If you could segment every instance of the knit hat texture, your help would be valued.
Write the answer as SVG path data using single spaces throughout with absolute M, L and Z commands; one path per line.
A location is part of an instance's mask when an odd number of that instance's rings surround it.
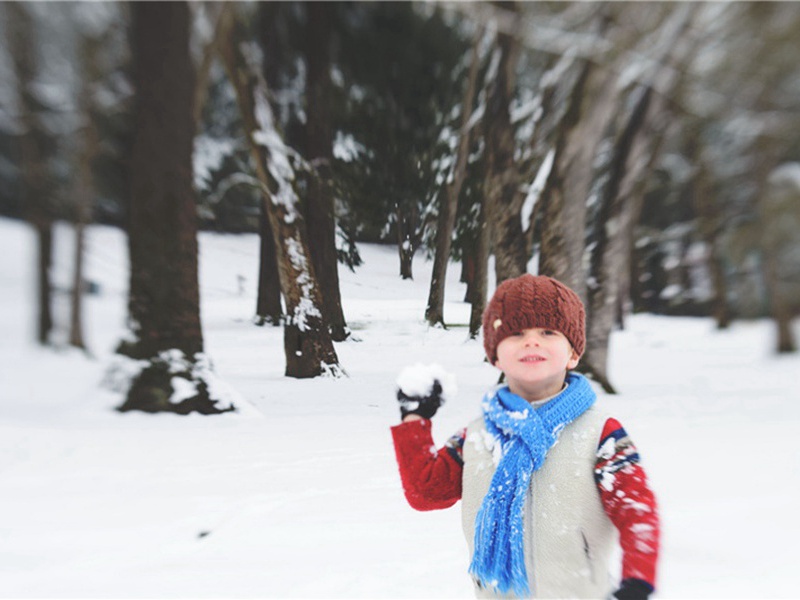
M 525 274 L 519 277 L 504 281 L 498 286 L 483 315 L 483 340 L 486 354 L 493 365 L 497 359 L 496 347 L 505 338 L 524 329 L 538 328 L 551 329 L 563 333 L 579 356 L 583 354 L 585 346 L 585 312 L 583 304 L 577 294 L 567 286 L 550 277 Z

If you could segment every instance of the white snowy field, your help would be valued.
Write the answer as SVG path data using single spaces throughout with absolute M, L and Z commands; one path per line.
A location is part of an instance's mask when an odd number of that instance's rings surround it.
M 100 385 L 124 329 L 127 256 L 124 236 L 117 230 L 95 226 L 88 231 L 87 277 L 101 286 L 99 295 L 87 297 L 85 333 L 93 358 L 73 350 L 43 350 L 34 345 L 34 235 L 26 225 L 0 218 L 0 597 L 40 598 L 471 598 L 459 507 L 422 514 L 405 505 L 388 428 L 398 420 L 393 383 L 404 366 L 437 362 L 457 377 L 458 393 L 436 416 L 434 433 L 439 443 L 477 414 L 481 394 L 496 381 L 496 370 L 484 363 L 481 342 L 467 340 L 467 312 L 456 264 L 450 270 L 445 319 L 458 325 L 447 330 L 429 329 L 422 320 L 431 264 L 417 256 L 413 281 L 401 281 L 394 248 L 363 245 L 364 265 L 354 273 L 341 269 L 344 311 L 357 339 L 335 345 L 348 378 L 299 381 L 285 378 L 281 329 L 252 326 L 258 246 L 257 237 L 200 234 L 200 281 L 206 349 L 220 375 L 239 399 L 240 413 L 206 417 L 116 413 L 121 397 Z M 772 353 L 773 329 L 768 321 L 735 323 L 729 331 L 716 331 L 711 320 L 638 315 L 612 337 L 611 378 L 622 393 L 599 400 L 622 421 L 638 445 L 662 510 L 663 541 L 658 598 L 800 598 L 800 392 L 800 356 L 778 357 Z M 68 288 L 72 254 L 70 229 L 59 225 L 54 275 L 60 289 Z M 66 323 L 67 303 L 62 292 L 57 299 L 56 321 Z

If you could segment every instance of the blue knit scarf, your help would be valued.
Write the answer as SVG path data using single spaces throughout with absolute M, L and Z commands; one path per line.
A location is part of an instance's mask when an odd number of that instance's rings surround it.
M 567 377 L 568 388 L 535 410 L 530 403 L 513 393 L 506 387 L 501 388 L 491 397 L 487 396 L 483 404 L 484 419 L 487 430 L 501 446 L 502 454 L 488 491 L 476 516 L 473 558 L 468 570 L 481 585 L 520 597 L 530 596 L 530 591 L 524 558 L 523 527 L 523 510 L 532 473 L 541 467 L 550 448 L 555 444 L 562 429 L 582 414 L 594 403 L 596 396 L 586 378 L 576 373 L 569 373 Z

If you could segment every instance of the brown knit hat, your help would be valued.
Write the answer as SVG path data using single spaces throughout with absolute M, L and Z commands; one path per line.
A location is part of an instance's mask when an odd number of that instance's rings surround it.
M 483 315 L 483 340 L 486 354 L 493 365 L 497 359 L 496 349 L 499 343 L 514 333 L 524 329 L 537 328 L 548 328 L 563 333 L 579 356 L 583 354 L 585 346 L 585 313 L 583 304 L 577 294 L 567 286 L 549 277 L 526 274 L 503 282 L 497 288 Z

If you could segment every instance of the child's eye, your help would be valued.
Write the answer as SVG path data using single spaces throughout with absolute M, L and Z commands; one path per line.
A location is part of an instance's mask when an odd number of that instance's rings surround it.
M 546 329 L 542 331 L 542 332 L 543 335 L 548 336 L 556 335 L 559 333 L 553 330 Z
M 523 333 L 522 331 L 516 331 L 511 334 L 511 335 L 516 337 L 520 337 L 524 334 Z

